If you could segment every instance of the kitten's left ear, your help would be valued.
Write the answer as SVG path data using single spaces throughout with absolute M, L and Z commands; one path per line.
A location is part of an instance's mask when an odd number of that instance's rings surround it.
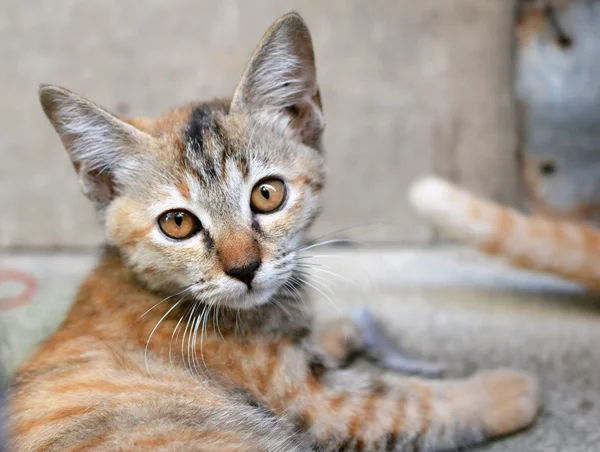
M 312 41 L 307 25 L 297 13 L 289 13 L 278 19 L 263 36 L 252 57 L 234 94 L 231 106 L 232 113 L 246 112 L 251 113 L 268 113 L 276 119 L 280 119 L 291 136 L 309 146 L 319 147 L 324 124 L 320 96 L 316 78 L 316 69 Z

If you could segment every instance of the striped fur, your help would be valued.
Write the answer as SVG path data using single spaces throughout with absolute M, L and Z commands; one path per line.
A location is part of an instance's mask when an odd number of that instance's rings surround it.
M 9 395 L 9 427 L 11 451 L 73 451 L 154 450 L 229 451 L 446 450 L 462 447 L 525 428 L 534 420 L 538 407 L 536 383 L 530 376 L 511 370 L 486 371 L 463 380 L 436 381 L 390 374 L 372 375 L 341 367 L 351 355 L 365 346 L 358 337 L 346 338 L 347 328 L 315 335 L 297 256 L 304 234 L 319 211 L 321 188 L 325 177 L 320 137 L 323 126 L 310 37 L 302 19 L 294 13 L 279 19 L 263 38 L 231 102 L 215 101 L 181 107 L 154 121 L 146 119 L 121 120 L 63 88 L 47 86 L 40 89 L 43 108 L 65 143 L 86 193 L 96 203 L 109 244 L 99 264 L 82 285 L 73 308 L 59 328 L 19 369 Z M 285 181 L 289 193 L 281 209 L 267 215 L 252 213 L 249 203 L 251 189 L 259 180 L 276 176 Z M 181 241 L 168 240 L 157 227 L 157 218 L 165 211 L 183 208 L 197 216 L 203 227 L 198 234 Z M 245 262 L 249 248 L 261 261 L 251 286 L 225 275 L 227 261 Z
M 503 257 L 517 267 L 553 274 L 578 282 L 594 291 L 600 291 L 600 232 L 593 228 L 565 221 L 552 220 L 548 218 L 524 215 L 514 210 L 477 197 L 470 193 L 442 180 L 435 178 L 427 178 L 417 182 L 411 189 L 410 198 L 413 205 L 421 214 L 453 236 L 470 243 L 489 254 Z

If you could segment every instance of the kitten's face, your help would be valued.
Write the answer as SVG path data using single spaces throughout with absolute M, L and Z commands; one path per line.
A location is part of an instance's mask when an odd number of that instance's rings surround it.
M 323 124 L 311 41 L 305 23 L 295 14 L 289 14 L 278 20 L 262 39 L 231 101 L 198 104 L 175 110 L 156 121 L 136 119 L 121 121 L 99 107 L 64 89 L 48 86 L 42 87 L 40 93 L 44 110 L 59 133 L 75 165 L 84 191 L 95 203 L 104 220 L 108 242 L 119 248 L 125 260 L 139 278 L 151 288 L 173 294 L 181 292 L 208 303 L 245 309 L 265 302 L 292 276 L 296 254 L 306 230 L 317 214 L 324 173 L 320 140 Z
M 190 293 L 208 302 L 240 307 L 264 303 L 289 278 L 294 267 L 295 256 L 306 229 L 318 213 L 320 192 L 323 180 L 323 158 L 319 151 L 289 138 L 260 118 L 229 115 L 208 106 L 199 106 L 190 110 L 188 122 L 178 132 L 164 134 L 149 154 L 153 155 L 137 170 L 140 176 L 128 181 L 106 211 L 106 227 L 109 240 L 120 248 L 127 261 L 149 286 L 175 292 L 191 285 Z

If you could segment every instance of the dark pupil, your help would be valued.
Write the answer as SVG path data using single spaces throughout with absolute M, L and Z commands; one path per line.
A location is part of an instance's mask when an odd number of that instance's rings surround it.
M 263 197 L 267 200 L 271 199 L 270 198 L 270 191 L 264 186 L 262 186 L 261 189 L 261 193 Z
M 183 218 L 184 214 L 180 213 L 176 213 L 174 216 L 174 220 L 178 227 L 180 227 L 181 226 L 183 222 Z

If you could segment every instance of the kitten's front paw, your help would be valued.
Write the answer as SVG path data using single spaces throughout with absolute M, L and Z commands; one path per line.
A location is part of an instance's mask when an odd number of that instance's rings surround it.
M 486 401 L 481 408 L 481 419 L 487 432 L 493 436 L 500 436 L 520 430 L 530 425 L 534 420 L 540 409 L 540 401 L 538 384 L 535 378 L 528 374 L 510 369 L 500 369 L 487 372 L 483 372 L 472 377 L 474 381 L 480 384 Z

